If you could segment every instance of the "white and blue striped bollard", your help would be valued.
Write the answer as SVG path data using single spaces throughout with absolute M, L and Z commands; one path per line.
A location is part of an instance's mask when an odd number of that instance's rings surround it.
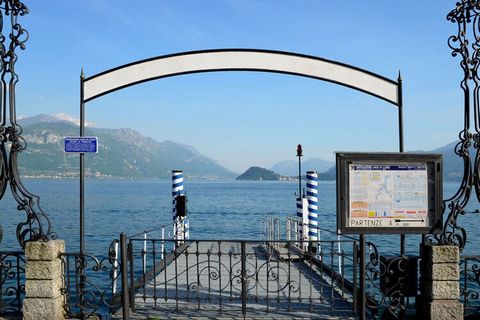
M 299 246 L 303 251 L 307 251 L 308 249 L 309 235 L 309 231 L 308 208 L 308 203 L 307 198 L 303 197 L 299 199 L 299 204 L 297 205 L 297 213 L 300 217 L 299 222 L 299 228 L 301 228 L 301 230 L 299 240 L 301 241 Z M 300 212 L 298 212 L 299 209 Z
M 183 222 L 184 226 L 184 238 L 185 240 L 189 240 L 189 218 L 187 217 L 186 216 Z
M 302 199 L 300 194 L 299 196 L 300 197 L 296 199 L 297 216 L 298 218 L 297 220 L 299 221 L 298 226 L 298 232 L 297 239 L 301 240 L 299 241 L 303 240 L 302 232 L 303 228 L 303 222 L 302 224 L 303 218 L 302 203 Z M 302 247 L 302 243 L 299 243 L 298 246 L 301 247 Z
M 174 240 L 179 240 L 183 239 L 182 235 L 183 231 L 178 229 L 183 229 L 179 220 L 176 213 L 176 197 L 184 194 L 183 175 L 183 171 L 179 170 L 172 170 L 172 202 L 173 224 L 173 230 Z
M 320 241 L 318 226 L 318 173 L 315 171 L 307 171 L 306 175 L 308 208 L 309 239 L 310 244 L 310 248 L 313 252 L 318 253 L 316 248 L 320 246 L 318 242 Z

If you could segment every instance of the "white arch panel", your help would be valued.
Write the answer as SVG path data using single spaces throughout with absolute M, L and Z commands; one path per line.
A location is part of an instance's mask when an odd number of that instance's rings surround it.
M 191 73 L 214 71 L 238 71 L 242 70 L 285 73 L 324 80 L 336 83 L 356 89 L 378 97 L 399 106 L 399 96 L 398 83 L 367 71 L 340 63 L 315 57 L 294 54 L 284 52 L 249 50 L 219 50 L 217 51 L 202 51 L 159 57 L 138 62 L 107 71 L 85 79 L 83 97 L 87 101 L 119 89 L 135 84 L 159 78 Z

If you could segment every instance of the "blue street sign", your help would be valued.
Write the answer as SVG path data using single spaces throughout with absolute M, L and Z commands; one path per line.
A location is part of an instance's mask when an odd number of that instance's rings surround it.
M 69 153 L 98 153 L 98 141 L 97 137 L 64 137 L 64 152 Z

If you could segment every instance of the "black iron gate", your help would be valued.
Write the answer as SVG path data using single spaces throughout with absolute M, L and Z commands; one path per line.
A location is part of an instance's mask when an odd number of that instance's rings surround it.
M 320 243 L 324 250 L 317 255 L 310 253 L 305 253 L 298 249 L 298 242 L 289 241 L 255 241 L 199 240 L 178 244 L 171 240 L 153 239 L 129 239 L 130 281 L 129 287 L 131 288 L 130 305 L 133 312 L 144 314 L 152 310 L 157 314 L 177 312 L 185 316 L 198 316 L 199 312 L 212 312 L 224 315 L 265 315 L 286 314 L 295 311 L 295 315 L 328 314 L 340 314 L 344 316 L 355 316 L 357 301 L 356 287 L 357 283 L 356 271 L 358 267 L 356 262 L 357 242 L 348 240 L 342 241 L 347 251 L 337 252 L 334 241 L 325 241 Z M 169 252 L 173 245 L 177 247 L 175 251 Z

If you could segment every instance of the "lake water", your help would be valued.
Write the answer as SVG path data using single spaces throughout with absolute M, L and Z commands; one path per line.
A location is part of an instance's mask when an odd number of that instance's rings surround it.
M 188 197 L 191 239 L 263 239 L 261 232 L 261 220 L 267 216 L 274 216 L 283 219 L 296 214 L 295 193 L 298 189 L 298 182 L 236 181 L 193 181 L 185 180 L 185 187 Z M 110 242 L 122 232 L 130 235 L 165 224 L 167 231 L 171 233 L 171 180 L 146 181 L 86 179 L 85 239 L 87 252 L 97 255 L 105 255 Z M 79 184 L 77 179 L 25 179 L 24 183 L 29 191 L 41 197 L 41 206 L 51 219 L 53 228 L 67 244 L 67 251 L 77 251 L 79 247 Z M 9 193 L 0 203 L 0 219 L 4 232 L 4 238 L 0 245 L 1 250 L 18 249 L 15 234 L 16 225 L 25 219 L 25 212 L 16 210 L 16 204 Z M 321 181 L 319 187 L 320 227 L 334 231 L 336 223 L 335 182 L 327 182 Z M 459 218 L 459 225 L 466 227 L 469 239 L 464 253 L 479 253 L 474 250 L 480 240 L 480 214 L 468 214 Z M 391 236 L 368 236 L 367 239 L 382 245 L 382 252 L 399 252 L 399 235 Z M 417 253 L 420 237 L 416 235 L 407 236 L 407 253 Z M 458 187 L 458 183 L 444 183 L 444 196 L 450 196 Z M 480 208 L 476 199 L 471 199 L 470 210 Z M 322 234 L 322 239 L 332 238 L 331 234 Z

